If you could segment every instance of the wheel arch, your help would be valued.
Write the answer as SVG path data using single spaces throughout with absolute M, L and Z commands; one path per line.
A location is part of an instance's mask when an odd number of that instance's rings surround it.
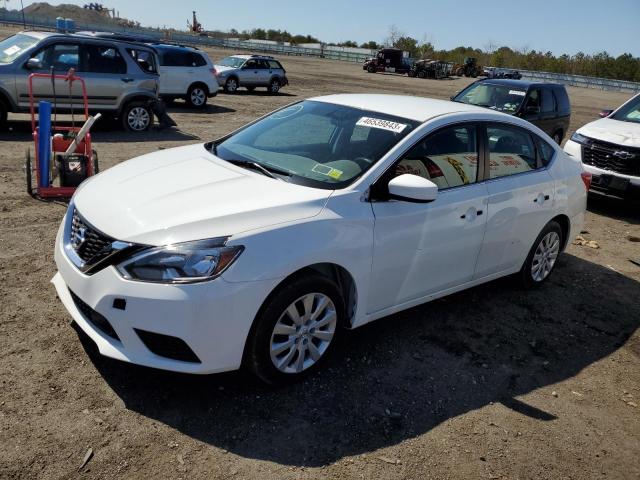
M 557 222 L 560 226 L 562 230 L 563 238 L 563 242 L 562 246 L 561 251 L 564 251 L 568 245 L 571 228 L 570 220 L 568 216 L 564 214 L 559 214 L 550 220 Z
M 191 83 L 188 88 L 187 91 L 197 86 L 203 88 L 208 96 L 209 92 L 210 94 L 209 88 L 207 84 L 200 80 L 198 80 Z
M 134 93 L 129 95 L 122 99 L 120 106 L 118 110 L 118 114 L 120 117 L 129 103 L 136 101 L 143 101 L 152 102 L 157 98 L 150 94 L 138 93 Z

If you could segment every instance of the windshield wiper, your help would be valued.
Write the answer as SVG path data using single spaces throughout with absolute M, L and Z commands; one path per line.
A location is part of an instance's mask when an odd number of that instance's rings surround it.
M 232 164 L 240 166 L 244 168 L 249 168 L 258 171 L 271 178 L 283 181 L 283 179 L 275 175 L 273 172 L 289 176 L 292 176 L 289 172 L 273 168 L 267 168 L 258 162 L 235 159 L 224 159 Z

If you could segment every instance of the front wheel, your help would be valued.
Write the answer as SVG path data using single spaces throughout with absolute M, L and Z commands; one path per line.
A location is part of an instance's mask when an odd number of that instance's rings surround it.
M 550 221 L 544 228 L 538 236 L 531 249 L 527 257 L 520 272 L 521 281 L 525 288 L 535 287 L 546 281 L 552 273 L 561 250 L 563 242 L 563 234 L 562 229 L 556 221 Z
M 153 112 L 149 103 L 144 101 L 133 101 L 127 105 L 123 111 L 122 120 L 123 126 L 126 130 L 134 132 L 141 132 L 149 130 L 153 123 Z
M 372 65 L 369 65 L 367 68 L 367 72 L 370 73 L 375 73 L 376 71 L 376 67 Z
M 225 92 L 230 93 L 236 93 L 238 89 L 238 80 L 234 77 L 230 77 L 230 78 L 226 80 L 224 87 Z
M 420 70 L 417 75 L 418 77 L 422 79 L 426 78 L 426 72 L 424 70 Z
M 269 384 L 280 385 L 295 382 L 320 368 L 328 359 L 335 350 L 338 341 L 342 334 L 341 327 L 344 321 L 344 302 L 341 292 L 334 282 L 324 276 L 317 274 L 309 274 L 294 279 L 277 290 L 267 301 L 258 315 L 247 344 L 246 364 L 260 379 Z

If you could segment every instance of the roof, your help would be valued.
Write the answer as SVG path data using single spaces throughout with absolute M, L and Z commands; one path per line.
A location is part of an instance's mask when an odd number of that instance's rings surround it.
M 30 31 L 24 31 L 19 33 L 31 36 L 40 40 L 53 37 L 59 37 L 68 39 L 96 40 L 131 44 L 153 48 L 145 44 L 141 36 L 138 41 L 135 36 L 130 36 L 126 34 L 121 34 L 106 32 L 92 32 L 88 31 L 84 32 L 78 32 L 73 34 L 58 32 Z
M 497 85 L 502 85 L 515 88 L 526 89 L 532 86 L 545 86 L 549 85 L 556 86 L 561 86 L 561 84 L 554 83 L 548 82 L 536 82 L 525 80 L 506 79 L 498 78 L 488 78 L 479 80 L 480 82 L 485 83 Z
M 423 122 L 437 116 L 447 114 L 459 112 L 476 112 L 487 113 L 487 109 L 481 107 L 444 100 L 411 96 L 380 94 L 338 94 L 311 98 L 310 100 L 336 104 L 377 112 Z

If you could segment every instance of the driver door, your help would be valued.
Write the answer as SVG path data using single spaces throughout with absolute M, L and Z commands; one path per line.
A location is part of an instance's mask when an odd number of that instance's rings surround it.
M 389 169 L 372 187 L 372 206 L 375 219 L 374 236 L 374 250 L 371 280 L 371 293 L 368 300 L 367 313 L 373 313 L 461 285 L 472 280 L 486 226 L 487 189 L 485 183 L 477 180 L 483 178 L 482 164 L 479 160 L 479 134 L 476 124 L 467 123 L 444 127 L 419 142 Z M 423 176 L 439 186 L 437 199 L 430 203 L 416 203 L 389 199 L 387 185 L 393 177 L 407 173 Z

